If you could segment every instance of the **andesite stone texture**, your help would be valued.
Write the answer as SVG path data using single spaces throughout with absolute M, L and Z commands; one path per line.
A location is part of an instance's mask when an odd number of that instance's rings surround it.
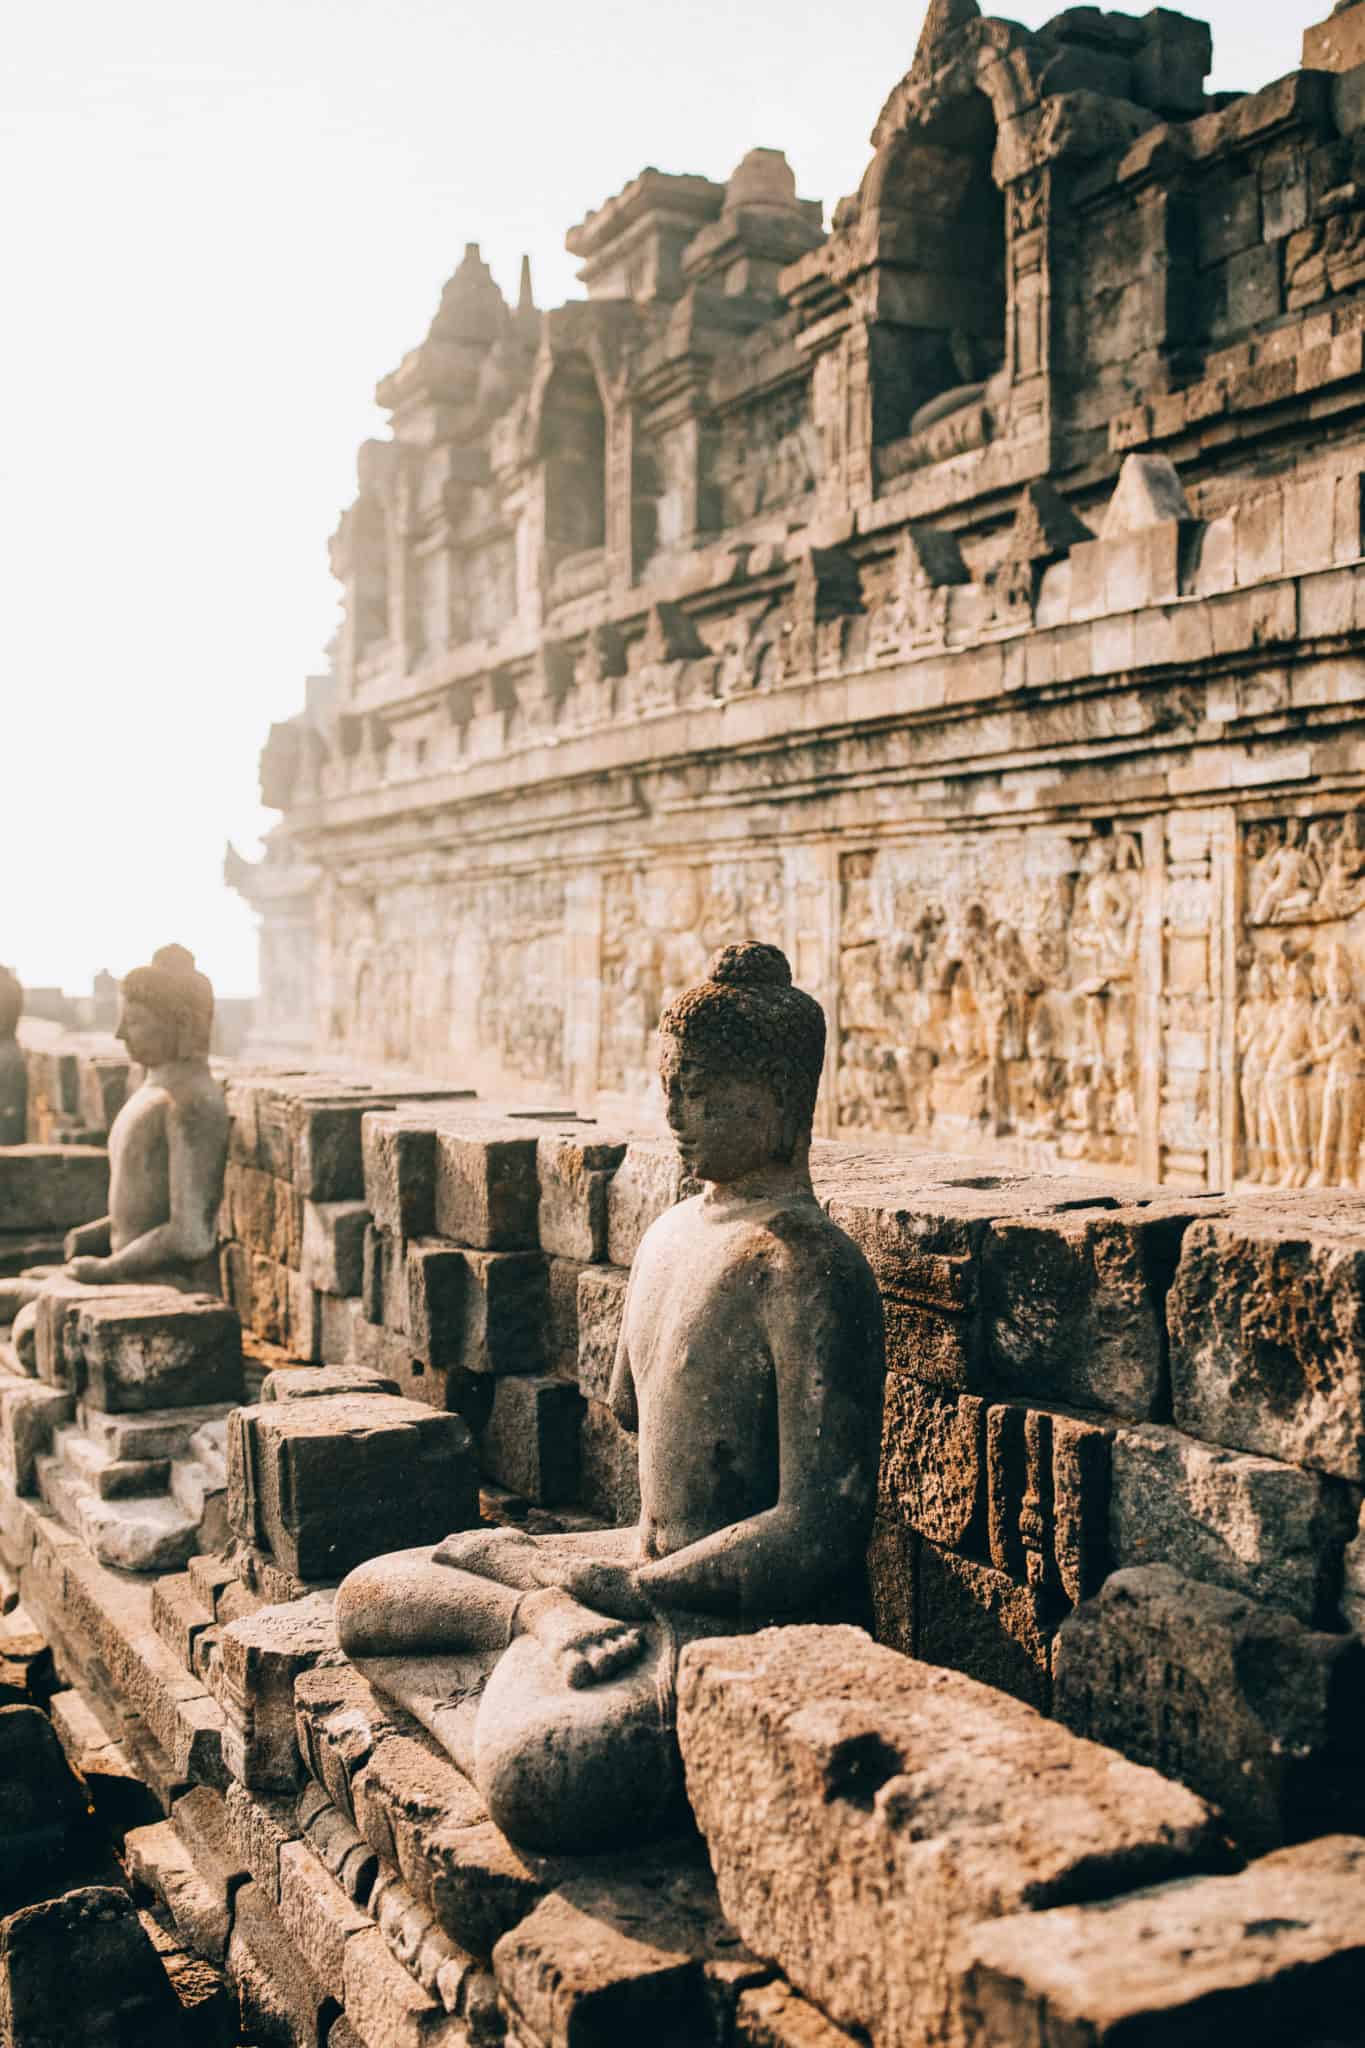
M 1168 1304 L 1175 1422 L 1194 1436 L 1359 1481 L 1365 1481 L 1365 1249 L 1360 1242 L 1365 1213 L 1357 1202 L 1324 1215 L 1239 1210 L 1234 1218 L 1198 1223 L 1186 1233 Z
M 1185 1879 L 1114 1901 L 1057 1907 L 1043 1914 L 1007 1917 L 973 1931 L 963 2000 L 972 2017 L 966 2033 L 974 2048 L 1051 2048 L 1233 2039 L 1249 2048 L 1277 2048 L 1290 2041 L 1333 2043 L 1351 2038 L 1365 1993 L 1365 1935 L 1359 1892 L 1365 1873 L 1365 1838 L 1333 1835 L 1267 1856 L 1236 1875 Z
M 902 1658 L 848 1628 L 800 1628 L 692 1645 L 680 1670 L 679 1723 L 690 1800 L 708 1845 L 724 1910 L 745 1940 L 840 2024 L 866 2029 L 877 2048 L 910 2039 L 956 2044 L 964 2038 L 957 2008 L 958 1944 L 975 1921 L 1085 1897 L 1100 1899 L 1217 1863 L 1217 1826 L 1201 1800 L 965 1677 Z
M 1250 1851 L 1308 1837 L 1330 1827 L 1365 1827 L 1365 1768 L 1356 1738 L 1365 1701 L 1365 1646 L 1355 1636 L 1312 1631 L 1287 1614 L 1185 1576 L 1163 1564 L 1121 1570 L 1062 1624 L 1055 1643 L 1053 1711 L 1071 1728 L 1190 1785 L 1221 1810 L 1238 1842 Z

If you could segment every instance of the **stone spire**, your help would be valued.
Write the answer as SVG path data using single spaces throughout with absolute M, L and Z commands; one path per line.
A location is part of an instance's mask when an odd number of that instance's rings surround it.
M 942 60 L 943 46 L 953 35 L 979 18 L 981 11 L 977 0 L 930 0 L 920 37 L 913 66 L 915 72 L 932 72 Z
M 439 309 L 432 326 L 432 334 L 448 340 L 482 342 L 498 339 L 506 330 L 509 316 L 506 303 L 476 243 L 468 243 L 459 267 L 444 288 Z
M 541 315 L 535 303 L 530 256 L 522 255 L 518 299 L 514 316 L 514 328 L 518 339 L 523 347 L 534 349 L 540 335 Z

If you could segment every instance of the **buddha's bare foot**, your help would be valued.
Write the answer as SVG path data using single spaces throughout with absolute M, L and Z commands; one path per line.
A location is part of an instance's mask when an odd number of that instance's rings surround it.
M 573 1690 L 583 1690 L 609 1680 L 639 1661 L 646 1649 L 643 1630 L 624 1624 L 614 1624 L 594 1638 L 563 1652 L 563 1666 L 566 1682 Z
M 644 1630 L 595 1612 L 558 1588 L 546 1588 L 525 1598 L 519 1610 L 520 1627 L 555 1655 L 566 1683 L 576 1691 L 603 1683 L 638 1661 L 646 1649 Z
M 522 1532 L 501 1528 L 487 1529 L 479 1528 L 453 1533 L 437 1545 L 432 1553 L 433 1562 L 523 1590 L 539 1585 L 541 1581 L 535 1572 L 536 1546 L 534 1539 Z

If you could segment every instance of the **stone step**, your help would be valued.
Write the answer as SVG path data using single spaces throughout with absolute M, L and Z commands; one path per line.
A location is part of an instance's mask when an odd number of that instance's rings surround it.
M 223 1495 L 226 1490 L 226 1473 L 207 1466 L 196 1457 L 173 1460 L 170 1469 L 170 1497 L 197 1526 L 203 1521 L 207 1504 L 214 1495 Z
M 143 1459 L 111 1459 L 99 1443 L 91 1439 L 78 1424 L 56 1430 L 53 1441 L 53 1453 L 72 1476 L 107 1500 L 165 1493 L 170 1476 L 170 1461 L 165 1458 Z
M 203 1405 L 121 1414 L 109 1414 L 82 1404 L 77 1413 L 87 1436 L 99 1443 L 111 1461 L 175 1458 L 190 1455 L 195 1435 L 206 1426 L 218 1425 L 225 1432 L 230 1406 L 222 1404 Z
M 48 1453 L 36 1461 L 39 1492 L 45 1503 L 101 1564 L 132 1572 L 174 1571 L 182 1568 L 199 1547 L 199 1523 L 176 1501 L 165 1496 L 106 1500 L 63 1465 L 58 1457 Z

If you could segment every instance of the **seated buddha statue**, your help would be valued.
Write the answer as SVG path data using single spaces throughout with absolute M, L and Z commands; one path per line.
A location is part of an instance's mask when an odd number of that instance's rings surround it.
M 15 1316 L 14 1342 L 22 1362 L 31 1348 L 32 1306 L 44 1283 L 58 1274 L 83 1285 L 170 1285 L 187 1292 L 217 1291 L 216 1234 L 227 1157 L 228 1117 L 222 1088 L 212 1074 L 208 1059 L 214 1005 L 211 985 L 184 948 L 168 945 L 124 979 L 117 1035 L 144 1076 L 117 1115 L 109 1137 L 110 1173 L 109 1213 L 67 1233 L 64 1268 L 0 1283 L 0 1320 Z
M 17 1040 L 17 1030 L 23 1003 L 23 994 L 18 979 L 7 969 L 0 966 L 0 1147 L 22 1145 L 26 1139 L 28 1098 L 27 1073 L 24 1057 Z
M 885 1342 L 880 1294 L 861 1251 L 824 1213 L 812 1190 L 808 1152 L 826 1039 L 820 1004 L 792 986 L 787 959 L 774 947 L 743 942 L 716 953 L 702 982 L 674 1000 L 661 1019 L 660 1068 L 669 1123 L 685 1166 L 704 1189 L 659 1217 L 645 1234 L 631 1272 L 608 1402 L 620 1422 L 638 1436 L 641 1515 L 635 1528 L 555 1537 L 482 1529 L 362 1564 L 341 1585 L 336 1606 L 341 1646 L 377 1688 L 421 1719 L 474 1782 L 503 1832 L 529 1849 L 585 1851 L 639 1839 L 666 1826 L 681 1784 L 673 1696 L 678 1654 L 690 1639 L 849 1613 L 876 1499 Z

